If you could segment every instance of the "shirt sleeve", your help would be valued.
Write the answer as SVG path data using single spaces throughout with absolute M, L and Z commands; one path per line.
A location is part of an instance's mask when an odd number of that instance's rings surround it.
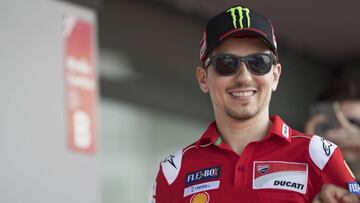
M 322 182 L 325 183 L 329 183 L 337 185 L 344 188 L 348 189 L 348 184 L 354 182 L 355 182 L 355 178 L 352 173 L 350 168 L 349 168 L 344 160 L 339 148 L 336 148 L 334 152 L 322 171 L 321 176 Z
M 170 186 L 165 178 L 163 173 L 162 170 L 162 166 L 160 165 L 156 180 L 154 187 L 153 202 L 151 203 L 171 203 L 171 199 Z
M 347 165 L 337 145 L 321 137 L 314 135 L 311 139 L 309 145 L 309 154 L 312 161 L 316 166 L 319 170 L 320 177 L 316 179 L 317 184 L 316 188 L 320 189 L 322 185 L 326 183 L 333 184 L 346 189 L 353 193 L 358 193 L 360 189 L 358 183 L 356 183 L 355 178 L 350 169 Z

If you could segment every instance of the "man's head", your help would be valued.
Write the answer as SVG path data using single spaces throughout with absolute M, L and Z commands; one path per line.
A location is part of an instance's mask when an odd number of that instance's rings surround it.
M 208 21 L 202 39 L 200 43 L 200 61 L 204 64 L 208 58 L 208 54 L 212 52 L 215 48 L 228 39 L 234 37 L 255 37 L 260 39 L 267 44 L 270 49 L 277 55 L 277 44 L 275 36 L 273 27 L 270 21 L 264 16 L 246 7 L 239 5 L 237 5 L 225 10 Z
M 269 20 L 247 8 L 240 6 L 236 6 L 226 10 L 209 21 L 203 38 L 201 42 L 201 64 L 197 69 L 197 78 L 203 92 L 209 92 L 213 105 L 216 117 L 221 117 L 226 116 L 236 120 L 245 120 L 260 114 L 268 115 L 271 93 L 276 90 L 281 71 L 281 65 L 276 62 L 277 54 L 276 44 L 272 26 Z

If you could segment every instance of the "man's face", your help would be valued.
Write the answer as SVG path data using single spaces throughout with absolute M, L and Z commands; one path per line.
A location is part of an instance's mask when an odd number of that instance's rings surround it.
M 271 97 L 272 91 L 276 90 L 280 75 L 281 69 L 280 64 L 273 65 L 273 67 L 270 72 L 264 75 L 255 75 L 251 74 L 242 61 L 238 72 L 230 76 L 220 76 L 216 73 L 212 64 L 209 65 L 207 70 L 201 67 L 198 67 L 197 72 L 197 77 L 202 91 L 206 93 L 209 91 L 215 114 L 215 116 L 226 116 L 236 120 L 244 120 L 249 119 L 261 113 L 268 115 L 270 99 Z M 212 55 L 223 53 L 241 56 L 245 56 L 258 53 L 270 53 L 269 49 L 265 44 L 265 43 L 255 38 L 229 38 L 213 51 Z

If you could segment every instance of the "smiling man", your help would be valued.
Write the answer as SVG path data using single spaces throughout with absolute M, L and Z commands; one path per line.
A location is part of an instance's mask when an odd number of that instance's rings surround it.
M 166 158 L 161 164 L 154 188 L 153 202 L 162 203 L 169 203 L 248 202 L 310 202 L 318 194 L 325 183 L 333 184 L 343 188 L 350 188 L 354 193 L 359 192 L 358 186 L 343 160 L 342 156 L 336 145 L 317 136 L 307 136 L 291 128 L 278 116 L 269 116 L 269 105 L 272 93 L 277 89 L 281 73 L 281 66 L 278 60 L 277 46 L 272 24 L 267 18 L 244 6 L 234 6 L 213 17 L 208 23 L 201 42 L 200 56 L 201 64 L 196 71 L 197 80 L 202 91 L 209 94 L 213 105 L 215 120 L 195 143 Z M 331 187 L 332 191 L 339 187 Z

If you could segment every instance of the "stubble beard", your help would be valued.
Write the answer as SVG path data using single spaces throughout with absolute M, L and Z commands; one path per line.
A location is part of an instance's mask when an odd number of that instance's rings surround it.
M 244 106 L 246 107 L 239 107 L 243 109 L 239 109 L 239 110 L 227 107 L 225 107 L 225 111 L 228 116 L 232 119 L 236 121 L 242 121 L 250 119 L 254 117 L 258 114 L 259 110 L 260 109 L 247 109 L 248 107 Z

